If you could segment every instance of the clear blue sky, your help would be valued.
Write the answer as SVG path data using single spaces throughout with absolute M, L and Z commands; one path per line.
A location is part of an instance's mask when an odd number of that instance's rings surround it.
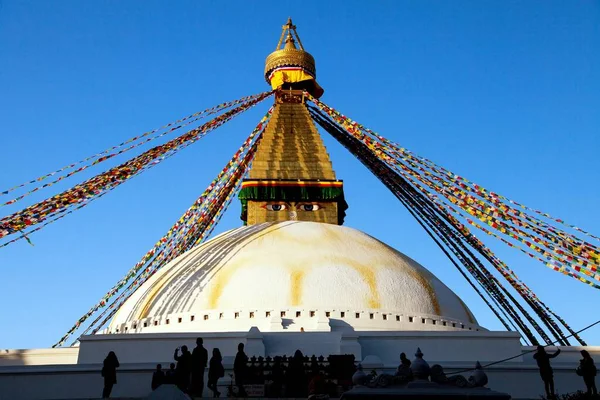
M 264 58 L 274 49 L 287 16 L 293 17 L 304 45 L 316 57 L 319 83 L 327 90 L 322 100 L 407 148 L 500 193 L 600 234 L 598 167 L 600 111 L 600 3 L 591 1 L 389 1 L 373 2 L 277 1 L 273 2 L 127 1 L 5 1 L 0 2 L 0 189 L 4 189 L 97 152 L 133 136 L 221 102 L 269 89 L 263 79 Z M 157 167 L 136 178 L 86 208 L 32 236 L 34 248 L 23 241 L 0 250 L 0 348 L 30 348 L 50 346 L 138 260 L 207 186 L 255 125 L 268 104 L 261 105 Z M 339 177 L 344 179 L 349 208 L 346 224 L 379 238 L 426 266 L 466 301 L 482 325 L 495 330 L 502 326 L 392 195 L 350 155 L 328 137 L 324 137 Z M 555 272 L 500 243 L 492 243 L 493 248 L 546 303 L 578 329 L 596 320 L 600 292 Z M 239 205 L 236 200 L 218 227 L 219 232 L 239 226 Z M 593 344 L 600 345 L 600 326 L 582 335 Z M 0 216 L 20 209 L 4 207 Z M 90 175 L 82 174 L 68 186 Z

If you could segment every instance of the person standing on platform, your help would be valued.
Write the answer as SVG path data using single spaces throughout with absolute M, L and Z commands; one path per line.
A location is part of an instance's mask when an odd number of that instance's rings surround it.
M 411 364 L 411 361 L 407 358 L 405 353 L 402 352 L 400 355 L 400 357 L 401 365 L 407 367 L 405 368 L 410 368 Z
M 170 369 L 166 372 L 165 377 L 165 379 L 164 383 L 167 384 L 177 384 L 177 376 L 175 366 L 176 368 L 175 363 L 170 363 Z
M 190 352 L 188 350 L 187 346 L 183 345 L 185 346 L 181 346 L 181 355 L 178 354 L 180 348 L 175 349 L 174 358 L 177 362 L 176 371 L 176 383 L 179 389 L 185 393 L 188 393 L 190 378 L 192 357 Z
M 308 383 L 304 364 L 305 358 L 301 351 L 298 349 L 291 360 L 289 360 L 285 378 L 286 382 L 286 397 L 299 398 L 307 397 Z
M 282 363 L 282 357 L 277 355 L 274 359 L 274 363 L 271 372 L 271 377 L 272 383 L 270 387 L 270 397 L 281 397 L 283 393 L 283 387 L 285 379 L 285 374 L 284 369 Z
M 197 345 L 194 349 L 192 353 L 192 363 L 191 378 L 190 395 L 197 397 L 202 397 L 203 390 L 204 384 L 204 375 L 208 360 L 208 354 L 207 350 L 203 346 L 203 338 L 197 338 L 196 343 Z
M 113 387 L 113 385 L 117 383 L 116 374 L 116 370 L 120 365 L 116 355 L 113 351 L 110 351 L 104 361 L 102 370 L 101 374 L 104 379 L 104 386 L 103 391 L 102 398 L 109 398 Z
M 581 354 L 584 358 L 580 360 L 580 364 L 577 370 L 577 374 L 583 377 L 584 382 L 586 386 L 588 396 L 596 396 L 598 393 L 595 382 L 595 378 L 597 373 L 597 369 L 588 351 L 584 350 L 581 350 Z
M 235 358 L 234 363 L 234 367 L 235 383 L 238 389 L 238 397 L 247 397 L 247 394 L 245 390 L 244 385 L 245 378 L 247 366 L 248 358 L 244 351 L 244 344 L 239 342 L 238 347 L 238 351 Z
M 401 376 L 410 378 L 412 374 L 410 369 L 411 363 L 411 361 L 407 358 L 405 353 L 403 351 L 400 355 L 400 363 L 396 370 L 395 376 Z
M 161 364 L 157 364 L 156 369 L 153 373 L 151 384 L 151 388 L 153 391 L 155 390 L 164 383 L 165 383 L 165 375 L 163 371 L 162 372 L 162 368 Z
M 557 349 L 556 353 L 550 354 L 546 353 L 544 346 L 537 346 L 537 350 L 533 357 L 536 361 L 539 368 L 540 375 L 543 381 L 545 386 L 546 396 L 549 398 L 554 398 L 555 394 L 554 389 L 553 370 L 550 363 L 550 359 L 554 358 L 560 354 L 561 350 Z
M 220 393 L 217 389 L 217 383 L 219 378 L 224 377 L 224 368 L 222 364 L 222 357 L 219 349 L 214 347 L 213 352 L 211 360 L 210 358 L 208 377 L 208 382 L 207 387 L 213 391 L 213 397 L 220 397 Z

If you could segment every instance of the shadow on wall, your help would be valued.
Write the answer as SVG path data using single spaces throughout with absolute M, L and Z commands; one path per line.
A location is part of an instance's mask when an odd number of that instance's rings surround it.
M 332 331 L 336 331 L 353 332 L 355 331 L 353 326 L 349 324 L 345 321 L 341 319 L 331 318 L 330 317 L 329 322 Z
M 78 356 L 79 348 L 77 347 L 71 347 L 73 348 L 41 349 L 33 349 L 29 350 L 17 349 L 12 350 L 4 349 L 0 350 L 0 367 L 9 366 L 45 365 L 61 365 L 76 364 Z
M 290 326 L 294 324 L 294 323 L 293 319 L 286 318 L 282 318 L 282 327 L 285 329 L 289 329 Z
M 0 366 L 13 366 L 28 365 L 25 355 L 26 350 L 12 350 L 4 349 L 0 351 Z

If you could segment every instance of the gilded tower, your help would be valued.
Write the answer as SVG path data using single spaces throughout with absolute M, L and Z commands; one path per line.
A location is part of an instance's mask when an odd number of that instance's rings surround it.
M 242 203 L 242 220 L 249 225 L 267 222 L 293 220 L 318 222 L 342 225 L 347 205 L 344 198 L 342 181 L 337 180 L 328 153 L 316 128 L 310 117 L 303 94 L 303 90 L 316 97 L 321 97 L 323 90 L 316 81 L 316 70 L 314 58 L 305 50 L 292 22 L 288 19 L 276 48 L 266 59 L 265 79 L 276 90 L 275 107 L 270 121 L 264 132 L 247 179 L 243 182 L 239 197 Z

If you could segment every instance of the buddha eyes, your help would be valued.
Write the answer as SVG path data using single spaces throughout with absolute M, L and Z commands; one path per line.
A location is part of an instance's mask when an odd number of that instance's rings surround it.
M 319 210 L 321 207 L 320 205 L 316 204 L 301 204 L 300 207 L 301 210 L 310 212 Z
M 293 209 L 301 211 L 309 212 L 313 212 L 318 210 L 322 208 L 322 206 L 318 204 L 312 203 L 302 203 L 296 204 L 292 203 L 291 206 L 286 203 L 279 203 L 277 204 L 268 204 L 262 207 L 269 211 L 277 212 L 287 210 L 293 210 Z
M 265 206 L 268 211 L 282 211 L 288 208 L 286 204 L 269 204 Z

